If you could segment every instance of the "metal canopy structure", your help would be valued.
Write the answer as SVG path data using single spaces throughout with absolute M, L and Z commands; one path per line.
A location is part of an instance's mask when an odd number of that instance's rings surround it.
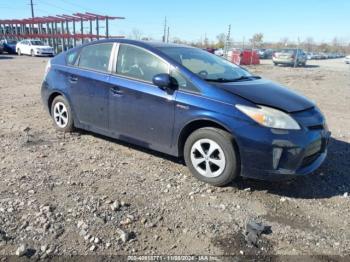
M 23 19 L 6 19 L 0 20 L 0 37 L 18 40 L 33 38 L 36 39 L 40 39 L 53 47 L 57 53 L 58 52 L 66 50 L 84 42 L 89 41 L 97 40 L 101 38 L 122 38 L 125 36 L 111 36 L 109 32 L 110 30 L 109 22 L 112 20 L 125 19 L 124 17 L 108 16 L 86 12 L 84 13 L 75 13 L 71 15 L 62 14 L 62 15 L 39 17 Z M 105 29 L 105 34 L 100 34 L 103 28 Z

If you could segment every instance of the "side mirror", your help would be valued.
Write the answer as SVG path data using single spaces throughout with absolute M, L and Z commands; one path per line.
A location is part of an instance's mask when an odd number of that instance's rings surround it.
M 153 84 L 157 86 L 162 89 L 168 89 L 166 88 L 174 89 L 174 86 L 170 75 L 169 74 L 161 73 L 163 74 L 158 74 L 153 77 Z

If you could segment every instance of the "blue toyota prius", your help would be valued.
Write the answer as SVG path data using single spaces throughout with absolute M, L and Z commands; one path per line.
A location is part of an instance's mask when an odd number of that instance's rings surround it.
M 280 85 L 251 74 L 246 70 L 210 53 L 189 46 L 118 39 L 110 39 L 90 43 L 70 50 L 55 57 L 48 63 L 41 91 L 43 102 L 53 120 L 55 127 L 61 131 L 68 132 L 76 128 L 84 129 L 178 157 L 183 157 L 191 173 L 197 178 L 212 185 L 221 186 L 228 184 L 239 176 L 261 179 L 278 180 L 309 174 L 318 168 L 326 158 L 328 141 L 330 136 L 324 116 L 315 104 L 306 98 Z

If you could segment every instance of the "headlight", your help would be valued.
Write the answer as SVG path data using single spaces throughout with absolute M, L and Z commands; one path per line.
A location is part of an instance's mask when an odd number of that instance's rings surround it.
M 266 127 L 280 129 L 299 130 L 300 128 L 299 124 L 289 115 L 279 110 L 268 107 L 263 106 L 253 107 L 241 105 L 236 105 L 236 108 L 259 124 L 260 124 Z

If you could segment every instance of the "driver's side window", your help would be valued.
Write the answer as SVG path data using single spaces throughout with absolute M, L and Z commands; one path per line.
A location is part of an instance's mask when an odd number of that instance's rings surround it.
M 145 50 L 136 46 L 121 44 L 119 48 L 116 69 L 117 74 L 136 79 L 152 83 L 152 80 L 155 75 L 163 73 L 169 73 L 169 65 L 160 58 Z

